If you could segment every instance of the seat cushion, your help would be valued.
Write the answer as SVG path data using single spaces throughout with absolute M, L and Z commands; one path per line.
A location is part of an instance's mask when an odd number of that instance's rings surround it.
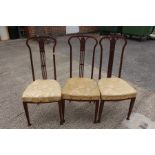
M 136 97 L 136 90 L 125 81 L 123 79 L 119 78 L 101 78 L 103 79 L 99 80 L 98 84 L 101 94 L 102 101 L 103 100 L 118 100 L 127 99 L 131 98 Z
M 65 84 L 65 85 L 62 90 L 62 97 L 63 99 L 74 100 L 99 100 L 100 98 L 100 92 L 96 81 L 92 79 L 86 78 L 81 78 L 75 77 L 73 78 L 69 78 Z
M 61 88 L 59 84 L 56 80 L 37 80 L 33 82 L 26 88 L 26 89 L 23 94 L 22 98 L 24 102 L 35 102 L 33 103 L 40 102 L 48 102 L 57 101 L 61 100 Z

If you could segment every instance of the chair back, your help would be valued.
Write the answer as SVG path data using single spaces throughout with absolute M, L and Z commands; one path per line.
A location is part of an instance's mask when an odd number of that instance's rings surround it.
M 54 73 L 54 77 L 55 81 L 57 77 L 56 74 L 56 68 L 55 55 L 56 39 L 51 36 L 37 36 L 29 38 L 26 40 L 26 44 L 29 50 L 30 55 L 30 59 L 32 72 L 33 81 L 35 80 L 35 76 L 34 69 L 33 59 L 31 45 L 28 43 L 31 41 L 36 41 L 38 43 L 40 55 L 41 66 L 42 76 L 43 79 L 47 79 L 47 75 L 46 62 L 45 47 L 45 44 L 48 43 L 52 44 L 52 51 L 53 59 Z
M 93 45 L 92 49 L 93 51 L 92 59 L 91 70 L 91 78 L 93 78 L 94 66 L 95 53 L 97 45 L 98 45 L 98 42 L 96 38 L 92 36 L 80 35 L 77 35 L 69 37 L 68 42 L 70 49 L 70 77 L 72 77 L 72 47 L 73 49 L 72 45 L 72 41 L 70 40 L 75 39 L 79 40 L 80 44 L 80 52 L 79 67 L 79 77 L 84 77 L 84 69 L 85 59 L 86 43 L 88 40 L 92 40 L 94 42 Z
M 119 67 L 118 77 L 121 77 L 122 66 L 124 53 L 126 45 L 127 45 L 127 41 L 126 37 L 117 35 L 108 35 L 110 36 L 105 36 L 101 37 L 100 41 L 99 42 L 101 52 L 100 59 L 99 75 L 99 79 L 101 79 L 102 64 L 103 54 L 104 49 L 103 44 L 102 44 L 104 40 L 108 40 L 110 42 L 109 53 L 108 68 L 107 73 L 107 77 L 111 77 L 112 75 L 113 68 L 114 56 L 116 49 L 115 49 L 117 41 L 119 40 L 123 40 L 123 44 L 121 48 L 121 53 Z

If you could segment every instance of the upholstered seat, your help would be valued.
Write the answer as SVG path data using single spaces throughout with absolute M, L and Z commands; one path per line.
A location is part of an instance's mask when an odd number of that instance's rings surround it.
M 101 99 L 104 100 L 119 100 L 128 99 L 136 97 L 136 90 L 125 81 L 124 80 L 120 78 L 113 77 L 111 78 L 103 78 L 100 80 L 99 80 L 98 84 L 101 94 Z
M 100 92 L 96 81 L 92 79 L 88 78 L 81 78 L 75 77 L 73 78 L 69 78 L 66 83 L 62 90 L 62 99 L 71 100 L 99 100 L 100 98 Z
M 33 82 L 26 88 L 26 90 L 24 92 L 22 98 L 24 103 L 25 102 L 34 102 L 32 103 L 41 102 L 47 102 L 60 101 L 61 99 L 61 88 L 59 84 L 56 80 L 37 80 Z

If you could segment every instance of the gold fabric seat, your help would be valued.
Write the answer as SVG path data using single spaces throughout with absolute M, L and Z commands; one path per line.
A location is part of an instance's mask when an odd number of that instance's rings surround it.
M 57 102 L 58 104 L 59 113 L 60 119 L 60 125 L 62 125 L 64 121 L 63 118 L 62 111 L 61 88 L 58 82 L 56 81 L 57 77 L 56 67 L 55 54 L 55 50 L 56 44 L 57 42 L 55 38 L 51 36 L 35 36 L 31 37 L 26 40 L 26 44 L 28 48 L 30 56 L 31 67 L 32 73 L 33 82 L 29 85 L 23 93 L 22 97 L 24 110 L 25 110 L 25 114 L 27 119 L 28 126 L 30 126 L 31 125 L 29 115 L 28 104 L 46 103 Z M 53 65 L 54 79 L 48 80 L 48 76 L 46 65 L 46 58 L 47 56 L 50 57 L 50 56 L 46 55 L 46 50 L 45 45 L 46 47 L 47 41 L 49 45 L 47 45 L 51 48 L 50 53 L 52 57 L 53 54 Z M 43 80 L 35 80 L 35 73 L 33 59 L 33 55 L 32 51 L 36 51 L 40 56 L 40 61 L 42 77 Z M 35 47 L 36 46 L 40 47 L 38 48 L 31 48 L 34 44 L 31 44 L 35 42 Z
M 62 90 L 62 99 L 71 100 L 99 100 L 100 98 L 100 92 L 96 81 L 92 79 L 88 78 L 81 78 L 75 77 L 73 78 L 69 78 L 64 86 Z
M 125 81 L 123 79 L 119 78 L 115 78 L 111 77 L 113 78 L 103 78 L 100 80 L 99 80 L 98 84 L 101 94 L 101 99 L 104 100 L 117 100 L 130 99 L 136 97 L 136 90 Z
M 59 84 L 56 80 L 37 80 L 33 82 L 26 88 L 26 89 L 23 94 L 23 97 L 22 95 L 23 102 L 30 102 L 34 103 L 41 102 L 47 102 L 60 101 L 61 99 L 61 88 Z

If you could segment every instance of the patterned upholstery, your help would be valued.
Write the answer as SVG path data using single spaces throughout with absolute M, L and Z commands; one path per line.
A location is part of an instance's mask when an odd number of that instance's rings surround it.
M 113 78 L 113 77 L 111 78 L 103 78 L 100 80 L 99 80 L 98 84 L 101 94 L 101 99 L 104 100 L 118 100 L 127 99 L 131 98 L 136 97 L 136 90 L 125 81 L 123 79 L 117 78 Z
M 57 101 L 61 100 L 61 88 L 59 84 L 56 80 L 37 80 L 33 82 L 26 88 L 26 90 L 24 92 L 22 98 L 24 103 L 25 102 L 35 102 L 33 103 L 40 102 L 48 102 Z
M 63 99 L 74 100 L 99 100 L 100 98 L 100 92 L 96 81 L 92 79 L 86 78 L 81 78 L 76 77 L 72 78 L 69 78 L 66 83 L 62 90 L 62 97 Z

